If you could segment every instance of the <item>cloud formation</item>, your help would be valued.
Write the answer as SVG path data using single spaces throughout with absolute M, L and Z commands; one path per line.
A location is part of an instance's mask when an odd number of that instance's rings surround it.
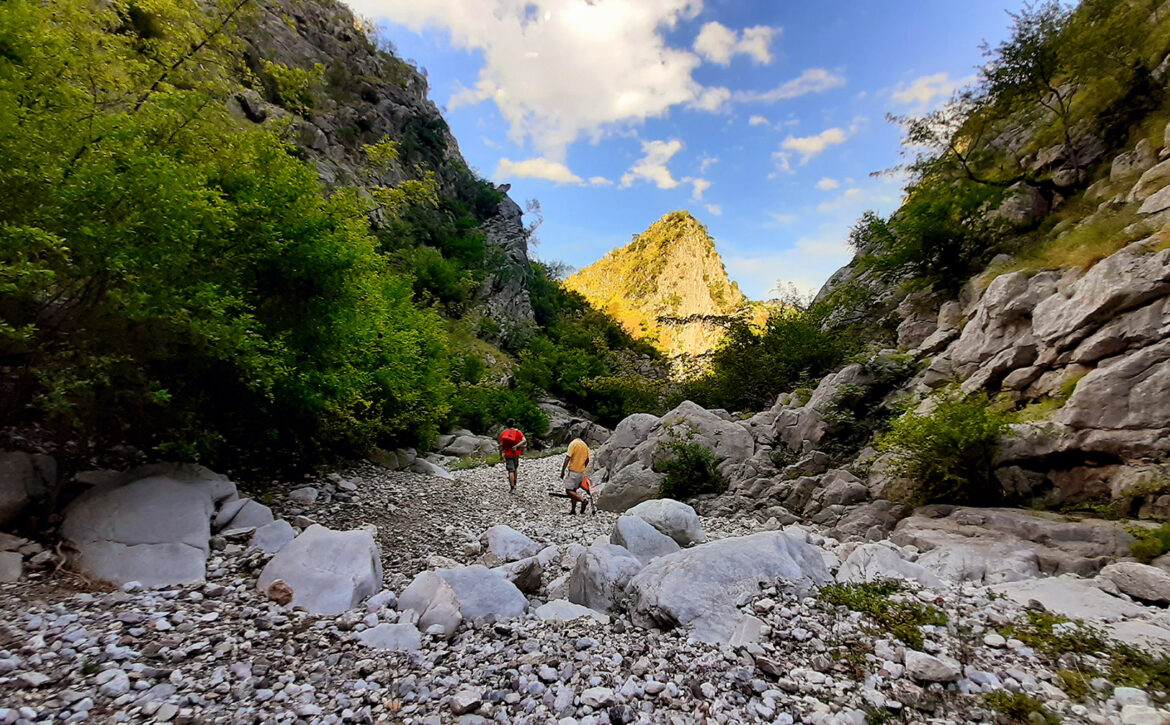
M 756 63 L 763 64 L 770 63 L 772 59 L 770 47 L 776 29 L 765 26 L 757 26 L 744 29 L 741 34 L 717 22 L 708 22 L 701 29 L 693 45 L 694 51 L 707 60 L 725 66 L 729 65 L 734 55 L 742 54 L 750 56 Z
M 666 164 L 684 147 L 680 139 L 672 139 L 668 141 L 656 140 L 642 142 L 643 157 L 636 162 L 621 178 L 621 185 L 624 189 L 639 180 L 644 180 L 652 182 L 660 189 L 669 189 L 677 187 L 680 182 L 674 178 Z
M 817 189 L 825 191 L 837 189 L 840 185 L 836 179 L 826 177 L 819 180 L 815 185 Z
M 564 163 L 550 160 L 546 158 L 533 158 L 514 162 L 507 158 L 501 158 L 497 166 L 494 177 L 498 179 L 519 178 L 531 178 L 542 179 L 559 183 L 581 183 L 582 179 L 571 171 Z
M 725 88 L 706 89 L 692 77 L 702 59 L 690 50 L 669 47 L 663 33 L 696 16 L 702 6 L 701 0 L 608 0 L 601 2 L 566 0 L 346 0 L 359 13 L 400 23 L 417 32 L 429 27 L 447 31 L 454 47 L 481 52 L 484 62 L 475 85 L 452 96 L 450 106 L 492 101 L 510 126 L 510 137 L 519 144 L 530 140 L 542 157 L 563 162 L 568 146 L 584 135 L 595 138 L 664 114 L 678 104 L 706 111 L 719 111 L 733 94 Z M 736 35 L 734 50 L 760 61 L 770 57 L 771 28 L 750 28 Z
M 843 143 L 847 137 L 844 129 L 833 127 L 813 136 L 799 137 L 789 136 L 780 144 L 783 150 L 795 152 L 801 154 L 801 164 L 805 163 L 811 158 L 821 153 L 831 146 Z
M 899 104 L 924 108 L 930 106 L 936 99 L 949 97 L 954 91 L 972 81 L 974 77 L 969 77 L 951 80 L 948 73 L 944 72 L 918 78 L 908 84 L 904 83 L 899 84 L 892 94 L 893 100 Z
M 733 94 L 733 99 L 738 102 L 755 102 L 772 103 L 783 100 L 787 100 L 812 93 L 821 93 L 844 85 L 846 80 L 842 77 L 822 68 L 811 68 L 805 70 L 799 77 L 790 80 L 773 89 L 766 91 L 741 91 Z

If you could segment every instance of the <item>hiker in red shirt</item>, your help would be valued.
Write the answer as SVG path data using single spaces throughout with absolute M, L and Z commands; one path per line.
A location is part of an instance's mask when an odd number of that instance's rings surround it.
M 518 463 L 527 442 L 523 433 L 515 428 L 515 420 L 509 419 L 507 423 L 507 428 L 499 435 L 499 445 L 500 453 L 504 460 L 509 482 L 510 492 L 514 492 L 517 482 Z

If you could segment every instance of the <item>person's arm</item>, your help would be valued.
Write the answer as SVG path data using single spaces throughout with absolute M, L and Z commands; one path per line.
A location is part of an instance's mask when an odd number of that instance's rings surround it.
M 560 477 L 563 479 L 568 466 L 570 461 L 570 456 L 566 455 L 563 461 Z
M 523 453 L 526 446 L 527 441 L 525 436 L 521 432 L 521 437 L 517 444 L 516 444 L 521 453 Z

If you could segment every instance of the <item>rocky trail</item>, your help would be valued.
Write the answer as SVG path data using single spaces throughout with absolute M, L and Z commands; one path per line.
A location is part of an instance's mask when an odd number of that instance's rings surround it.
M 279 488 L 269 501 L 277 524 L 287 520 L 302 532 L 274 556 L 259 546 L 265 525 L 221 529 L 210 541 L 204 582 L 148 588 L 131 581 L 116 589 L 31 564 L 20 582 L 0 585 L 0 722 L 96 722 L 279 723 L 312 722 L 738 723 L 997 722 L 1005 709 L 1032 702 L 1059 721 L 1134 724 L 1167 722 L 1166 692 L 1143 671 L 1118 667 L 1119 652 L 1135 657 L 1156 632 L 1170 633 L 1170 615 L 1074 577 L 1025 580 L 1061 583 L 1063 594 L 945 581 L 913 561 L 913 545 L 841 543 L 810 528 L 776 526 L 753 518 L 696 517 L 689 507 L 669 501 L 634 508 L 630 514 L 568 515 L 568 501 L 547 496 L 561 458 L 524 460 L 517 494 L 509 494 L 501 465 L 456 471 L 455 480 L 365 465 Z M 1130 650 L 1047 611 L 1055 598 L 1077 601 L 1093 623 L 1135 643 Z M 325 576 L 332 566 L 351 578 L 324 585 L 324 598 L 305 599 L 313 585 L 303 569 Z M 295 553 L 302 571 L 290 574 L 291 604 L 271 572 Z M 899 579 L 902 584 L 816 588 L 835 578 L 842 582 Z M 1080 702 L 1062 688 L 1075 676 L 1085 692 Z M 13 538 L 4 548 L 36 548 Z M 339 591 L 344 602 L 323 614 Z M 378 552 L 377 563 L 352 553 Z M 1048 647 L 1072 639 L 1076 647 Z

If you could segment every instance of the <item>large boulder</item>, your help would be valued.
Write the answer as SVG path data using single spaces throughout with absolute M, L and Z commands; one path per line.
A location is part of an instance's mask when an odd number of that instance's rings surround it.
M 379 548 L 369 530 L 334 531 L 318 524 L 310 526 L 274 556 L 261 572 L 258 582 L 259 590 L 267 592 L 275 580 L 282 580 L 292 591 L 291 605 L 303 607 L 314 614 L 335 614 L 358 607 L 361 601 L 382 589 L 382 568 Z
M 242 498 L 231 501 L 223 503 L 214 520 L 214 528 L 215 532 L 254 527 L 258 528 L 274 522 L 274 517 L 270 508 L 249 498 Z
M 500 524 L 487 529 L 480 537 L 480 543 L 484 550 L 502 562 L 512 562 L 534 556 L 542 550 L 542 546 L 527 536 L 506 525 Z
M 678 551 L 680 547 L 676 541 L 652 526 L 644 519 L 635 515 L 623 515 L 615 523 L 610 536 L 610 543 L 623 547 L 645 564 L 660 556 Z
M 94 487 L 82 494 L 66 508 L 60 534 L 75 550 L 74 565 L 87 576 L 120 585 L 134 580 L 148 587 L 160 587 L 200 581 L 204 578 L 213 518 L 218 504 L 236 499 L 236 485 L 225 477 L 198 466 L 158 465 L 143 468 Z
M 854 549 L 842 564 L 837 573 L 836 578 L 837 582 L 866 583 L 878 580 L 901 579 L 916 581 L 924 586 L 937 586 L 940 582 L 938 577 L 917 564 L 903 559 L 894 549 L 882 544 L 863 544 Z
M 629 580 L 643 568 L 642 562 L 622 547 L 600 540 L 594 542 L 588 549 L 577 557 L 567 583 L 567 598 L 570 602 L 601 611 L 609 610 L 620 598 Z
M 1155 567 L 1135 562 L 1117 562 L 1104 567 L 1098 576 L 1110 581 L 1123 593 L 1141 601 L 1165 605 L 1170 604 L 1170 574 Z
M 425 631 L 434 626 L 438 626 L 449 640 L 462 620 L 458 598 L 450 585 L 435 572 L 428 572 L 419 573 L 402 593 L 398 600 L 398 609 L 403 612 L 412 612 L 419 628 Z
M 627 590 L 631 615 L 636 625 L 666 628 L 681 626 L 689 628 L 691 637 L 699 641 L 725 643 L 749 630 L 758 631 L 737 608 L 737 603 L 760 592 L 761 583 L 781 582 L 802 589 L 826 583 L 830 577 L 819 550 L 809 544 L 801 531 L 760 532 L 747 536 L 719 540 L 655 559 L 630 580 Z
M 627 514 L 639 517 L 663 534 L 669 537 L 682 546 L 705 542 L 707 538 L 695 510 L 687 504 L 671 499 L 657 499 L 641 503 L 628 510 Z
M 494 453 L 498 450 L 498 443 L 490 437 L 474 435 L 468 431 L 458 431 L 438 452 L 443 455 L 461 458 L 472 456 L 485 456 Z
M 601 509 L 621 512 L 640 502 L 657 496 L 663 475 L 654 471 L 654 464 L 670 454 L 665 446 L 681 440 L 694 440 L 710 448 L 716 457 L 722 459 L 721 470 L 726 472 L 750 459 L 755 451 L 755 441 L 747 428 L 705 409 L 691 401 L 685 401 L 658 419 L 645 414 L 630 416 L 620 423 L 608 441 L 597 451 L 595 469 L 606 471 L 605 483 L 598 492 L 598 505 Z
M 0 452 L 0 526 L 4 526 L 17 519 L 30 503 L 44 497 L 49 489 L 56 484 L 57 469 L 55 460 L 48 456 L 18 452 Z
M 1041 578 L 995 585 L 991 589 L 1022 605 L 1029 605 L 1034 599 L 1050 612 L 1076 619 L 1108 621 L 1141 617 L 1147 613 L 1142 606 L 1108 594 L 1096 586 L 1091 581 L 1068 576 Z
M 522 616 L 527 611 L 528 601 L 521 591 L 500 571 L 492 570 L 480 565 L 473 565 L 459 568 L 438 570 L 434 573 L 444 580 L 455 594 L 462 617 L 466 619 L 489 618 L 500 620 Z
M 564 446 L 578 437 L 591 447 L 601 447 L 612 435 L 611 431 L 603 426 L 582 416 L 574 414 L 558 402 L 547 400 L 537 404 L 550 421 L 547 432 L 541 437 L 543 441 L 552 446 Z

